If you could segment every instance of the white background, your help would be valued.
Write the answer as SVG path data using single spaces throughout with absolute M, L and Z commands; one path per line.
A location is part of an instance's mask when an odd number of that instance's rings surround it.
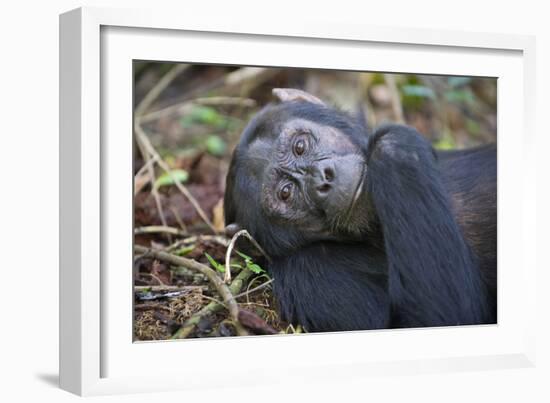
M 276 388 L 232 389 L 131 396 L 93 398 L 102 401 L 233 401 L 388 401 L 459 402 L 503 399 L 513 401 L 548 401 L 550 377 L 550 340 L 548 283 L 549 278 L 548 237 L 543 228 L 550 225 L 549 214 L 542 209 L 550 204 L 548 186 L 550 130 L 542 124 L 548 114 L 550 84 L 550 33 L 548 29 L 548 14 L 543 1 L 500 2 L 460 1 L 386 1 L 369 4 L 365 1 L 332 1 L 325 7 L 318 1 L 309 6 L 296 1 L 268 0 L 250 2 L 227 0 L 218 5 L 213 1 L 134 1 L 60 1 L 54 2 L 22 1 L 1 7 L 0 117 L 2 138 L 1 155 L 2 188 L 0 201 L 2 305 L 0 320 L 0 399 L 4 401 L 73 401 L 77 398 L 56 388 L 57 370 L 58 216 L 58 14 L 81 5 L 159 7 L 174 4 L 184 5 L 185 9 L 178 12 L 214 14 L 276 19 L 284 25 L 286 19 L 301 20 L 310 16 L 320 19 L 386 25 L 529 34 L 537 35 L 537 54 L 538 86 L 537 90 L 539 189 L 538 234 L 533 234 L 533 241 L 538 242 L 539 290 L 538 368 L 470 373 L 367 378 L 340 382 Z

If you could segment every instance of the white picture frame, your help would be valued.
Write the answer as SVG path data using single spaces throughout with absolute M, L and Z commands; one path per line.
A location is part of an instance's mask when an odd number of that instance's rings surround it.
M 192 388 L 286 382 L 391 374 L 525 367 L 534 365 L 535 254 L 528 235 L 535 232 L 534 182 L 527 180 L 535 170 L 533 151 L 534 38 L 526 36 L 363 26 L 302 20 L 298 23 L 217 19 L 165 11 L 80 8 L 60 16 L 60 386 L 79 395 L 146 392 Z M 498 325 L 358 332 L 289 336 L 272 336 L 132 344 L 131 331 L 132 212 L 131 207 L 131 63 L 132 59 L 305 67 L 489 76 L 498 77 L 499 239 L 498 298 L 499 312 Z M 210 356 L 232 363 L 232 370 L 211 365 Z M 186 361 L 174 364 L 179 355 Z M 250 352 L 243 361 L 243 348 Z

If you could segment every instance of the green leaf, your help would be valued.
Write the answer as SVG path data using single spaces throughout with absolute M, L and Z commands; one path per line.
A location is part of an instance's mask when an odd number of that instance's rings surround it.
M 219 136 L 215 135 L 211 135 L 207 137 L 205 144 L 207 152 L 215 156 L 222 156 L 226 153 L 227 146 L 224 140 Z
M 244 253 L 237 251 L 235 251 L 238 255 L 242 257 L 245 261 L 252 261 L 252 258 L 249 256 L 244 254 Z
M 214 108 L 206 106 L 197 105 L 187 114 L 180 119 L 180 123 L 182 127 L 187 128 L 191 127 L 196 124 L 210 125 L 218 127 L 222 125 L 227 120 L 217 112 Z
M 246 268 L 253 272 L 257 274 L 264 273 L 265 271 L 262 267 L 255 263 L 253 261 L 251 257 L 241 252 L 237 251 L 234 251 L 245 260 Z
M 159 188 L 163 186 L 166 186 L 175 184 L 175 180 L 181 183 L 185 183 L 188 180 L 189 176 L 188 172 L 182 169 L 176 169 L 171 171 L 172 175 L 165 173 L 156 179 L 155 183 L 155 187 Z
M 195 249 L 195 245 L 189 245 L 191 246 L 183 247 L 175 251 L 175 254 L 179 256 L 183 256 L 186 255 Z
M 209 254 L 205 252 L 205 255 L 212 267 L 219 271 L 223 273 L 225 272 L 225 267 L 221 264 L 215 261 Z
M 215 109 L 211 107 L 205 106 L 197 106 L 192 110 L 191 115 L 195 121 L 206 124 L 215 124 L 219 121 L 221 117 Z
M 256 274 L 259 274 L 265 272 L 265 270 L 259 266 L 260 265 L 253 263 L 249 263 L 251 264 L 247 264 L 247 268 L 251 271 Z

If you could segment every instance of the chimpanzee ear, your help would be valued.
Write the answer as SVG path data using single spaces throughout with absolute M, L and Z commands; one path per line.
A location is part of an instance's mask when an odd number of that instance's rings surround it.
M 273 88 L 272 93 L 276 98 L 282 102 L 298 101 L 314 103 L 320 105 L 325 105 L 325 103 L 318 98 L 304 91 L 298 89 L 286 88 Z
M 242 229 L 237 223 L 231 223 L 226 226 L 224 231 L 226 236 L 231 237 L 233 237 L 236 233 Z

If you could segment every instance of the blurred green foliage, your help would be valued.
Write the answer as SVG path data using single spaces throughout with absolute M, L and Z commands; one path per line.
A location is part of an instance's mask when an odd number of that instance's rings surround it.
M 185 115 L 180 118 L 180 123 L 183 128 L 190 128 L 197 124 L 202 124 L 212 126 L 218 128 L 224 127 L 226 123 L 226 119 L 221 115 L 212 107 L 199 105 L 195 105 L 192 109 L 190 113 Z
M 411 73 L 364 72 L 287 68 L 274 68 L 272 75 L 251 76 L 238 86 L 228 85 L 225 80 L 229 75 L 248 68 L 241 66 L 192 65 L 165 90 L 154 110 L 176 104 L 187 105 L 181 111 L 162 116 L 151 124 L 153 142 L 164 158 L 177 157 L 180 161 L 199 152 L 205 152 L 220 159 L 228 159 L 247 122 L 262 106 L 273 100 L 271 89 L 275 87 L 287 87 L 304 89 L 331 104 L 353 113 L 358 103 L 363 103 L 367 111 L 369 123 L 374 127 L 385 123 L 403 120 L 405 124 L 414 126 L 438 149 L 463 148 L 496 141 L 496 78 L 415 74 Z M 136 62 L 134 70 L 136 83 L 136 103 L 175 65 L 171 63 Z M 223 103 L 223 97 L 242 99 L 243 104 Z M 253 101 L 252 106 L 243 106 L 245 101 Z M 213 101 L 207 101 L 211 97 L 218 98 Z
M 165 186 L 174 185 L 176 181 L 181 183 L 185 183 L 189 178 L 188 172 L 182 169 L 175 169 L 171 171 L 171 175 L 167 173 L 165 173 L 158 177 L 155 182 L 155 187 L 159 188 Z
M 225 141 L 221 137 L 217 135 L 209 135 L 206 139 L 205 144 L 207 152 L 215 156 L 220 157 L 224 155 L 227 149 L 227 145 Z

